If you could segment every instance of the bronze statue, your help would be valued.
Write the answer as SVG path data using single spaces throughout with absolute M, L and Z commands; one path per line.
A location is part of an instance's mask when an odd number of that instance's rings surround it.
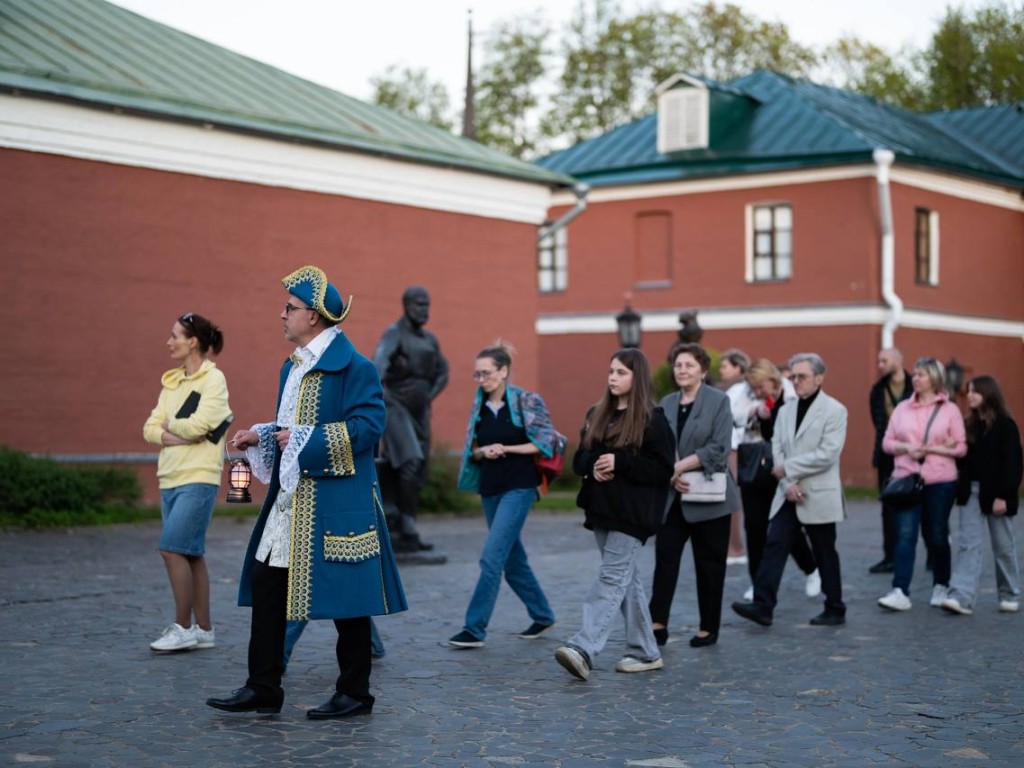
M 392 498 L 398 511 L 398 519 L 392 529 L 396 552 L 411 553 L 429 550 L 434 546 L 421 540 L 416 524 L 419 493 L 426 483 L 430 444 L 431 403 L 448 384 L 449 368 L 435 335 L 423 327 L 429 319 L 430 297 L 425 288 L 413 286 L 406 289 L 402 298 L 405 315 L 385 330 L 374 356 L 374 361 L 382 380 L 387 411 L 387 422 L 383 440 L 385 468 L 391 470 L 383 473 L 382 482 L 389 480 L 393 488 Z

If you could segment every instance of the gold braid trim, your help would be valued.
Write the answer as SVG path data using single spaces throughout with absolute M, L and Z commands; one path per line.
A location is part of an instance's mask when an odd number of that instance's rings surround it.
M 329 459 L 331 472 L 336 476 L 352 476 L 357 472 L 354 463 L 352 446 L 346 422 L 324 424 L 325 441 Z
M 314 551 L 314 526 L 316 503 L 316 485 L 314 479 L 301 477 L 292 501 L 291 538 L 287 603 L 287 619 L 293 621 L 308 620 L 311 608 L 312 582 L 312 571 Z
M 390 535 L 387 529 L 386 518 L 381 498 L 380 497 L 377 483 L 374 483 L 372 491 L 377 515 L 377 519 L 383 527 L 386 534 Z M 391 612 L 389 606 L 387 594 L 387 590 L 385 586 L 383 572 L 383 560 L 378 562 L 378 570 L 380 581 L 380 588 L 385 616 Z
M 347 536 L 336 536 L 327 534 L 324 538 L 324 556 L 326 560 L 351 563 L 356 563 L 380 556 L 381 552 L 380 541 L 376 529 L 372 529 L 364 534 L 351 534 Z
M 311 371 L 304 376 L 300 385 L 294 422 L 298 425 L 316 425 L 323 379 L 323 371 Z

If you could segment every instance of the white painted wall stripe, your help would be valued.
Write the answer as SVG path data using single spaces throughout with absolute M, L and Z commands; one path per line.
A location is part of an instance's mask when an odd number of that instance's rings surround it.
M 887 318 L 887 308 L 875 305 L 845 305 L 841 306 L 793 306 L 723 309 L 699 309 L 699 322 L 705 330 L 732 330 L 770 328 L 848 326 L 866 325 L 881 326 Z M 904 312 L 901 328 L 906 328 L 1024 339 L 1024 322 L 909 309 Z M 539 335 L 611 334 L 616 333 L 615 311 L 607 313 L 541 314 L 534 327 Z M 679 309 L 642 312 L 642 329 L 649 332 L 679 330 Z
M 874 178 L 875 165 L 863 164 L 771 173 L 736 175 L 715 178 L 668 182 L 657 182 L 593 188 L 587 197 L 590 204 L 597 203 L 658 198 L 838 181 L 861 178 Z M 1024 212 L 1024 200 L 1020 192 L 1001 186 L 939 172 L 897 167 L 890 174 L 893 182 L 983 204 Z M 552 206 L 573 205 L 575 200 L 570 193 L 560 192 L 552 197 Z
M 199 126 L 133 116 L 25 96 L 0 95 L 0 147 L 61 155 L 118 164 L 264 185 L 297 189 L 368 200 L 540 225 L 547 218 L 552 192 L 545 185 L 337 150 L 291 143 Z

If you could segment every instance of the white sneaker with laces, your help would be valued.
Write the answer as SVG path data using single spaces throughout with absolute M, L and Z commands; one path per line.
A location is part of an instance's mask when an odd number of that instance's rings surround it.
M 651 661 L 644 661 L 631 656 L 625 656 L 617 663 L 615 668 L 616 672 L 629 673 L 633 673 L 660 669 L 664 667 L 663 659 L 660 657 Z
M 1015 613 L 1019 611 L 1020 606 L 1018 600 L 1001 600 L 999 604 L 999 611 L 1006 613 Z
M 812 573 L 807 575 L 805 583 L 805 594 L 810 598 L 818 597 L 821 593 L 821 579 L 819 571 L 816 568 Z
M 878 599 L 878 604 L 884 608 L 895 611 L 907 611 L 911 609 L 912 604 L 908 596 L 898 587 L 892 590 L 888 595 Z
M 932 595 L 930 601 L 930 606 L 935 607 L 942 607 L 943 603 L 948 599 L 948 587 L 940 584 L 934 585 Z
M 746 602 L 751 602 L 754 598 L 754 589 L 751 585 L 746 591 L 743 596 L 743 600 Z
M 167 627 L 159 638 L 150 644 L 151 650 L 159 652 L 171 652 L 194 649 L 197 645 L 197 640 L 191 629 L 187 629 L 176 623 L 173 623 Z
M 962 604 L 955 598 L 949 597 L 942 602 L 941 607 L 945 610 L 951 613 L 968 616 L 973 614 L 973 610 L 969 607 Z
M 190 630 L 196 640 L 195 649 L 205 649 L 215 647 L 215 632 L 213 628 L 209 630 L 203 630 L 198 624 L 193 624 Z

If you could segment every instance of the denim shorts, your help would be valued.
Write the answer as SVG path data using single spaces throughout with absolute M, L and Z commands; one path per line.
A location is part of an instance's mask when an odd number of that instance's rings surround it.
M 190 556 L 202 556 L 205 551 L 205 535 L 211 519 L 219 486 L 206 483 L 192 483 L 168 489 L 161 489 L 163 528 L 158 546 L 159 550 Z

